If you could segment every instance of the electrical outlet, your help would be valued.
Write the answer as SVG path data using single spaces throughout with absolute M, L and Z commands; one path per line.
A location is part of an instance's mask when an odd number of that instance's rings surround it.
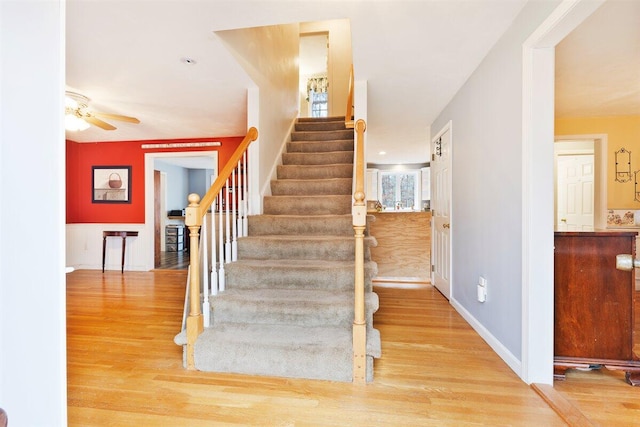
M 480 275 L 479 281 L 477 287 L 477 300 L 480 302 L 484 302 L 486 301 L 487 293 L 487 280 L 481 276 Z

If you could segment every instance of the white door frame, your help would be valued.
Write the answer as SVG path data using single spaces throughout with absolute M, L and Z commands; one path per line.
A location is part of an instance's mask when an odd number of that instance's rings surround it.
M 453 143 L 452 122 L 450 119 L 432 139 L 431 142 L 430 153 L 434 153 L 434 142 L 448 131 L 449 133 L 449 151 L 447 160 L 448 176 L 448 191 L 449 207 L 448 205 L 449 224 L 452 224 L 452 215 L 453 171 L 453 151 L 452 147 Z M 453 259 L 452 254 L 453 230 L 450 226 L 449 231 L 448 257 L 449 257 L 447 277 L 448 275 L 448 291 L 444 291 L 440 290 L 449 301 L 453 300 L 452 293 L 453 289 L 452 285 L 453 281 Z M 435 246 L 436 240 L 432 237 L 431 242 L 431 251 L 432 257 L 437 253 Z M 436 221 L 432 218 L 431 225 L 432 228 L 431 233 L 435 236 Z M 431 281 L 435 286 L 435 278 L 433 270 L 431 276 Z M 439 193 L 436 191 L 431 191 L 432 197 Z M 433 258 L 430 265 L 435 265 Z M 431 184 L 435 183 L 432 179 Z
M 605 0 L 564 0 L 523 44 L 522 167 L 522 362 L 521 378 L 527 383 L 553 384 L 553 350 L 554 328 L 553 214 L 554 210 L 553 189 L 554 101 L 555 59 L 555 46 L 601 5 Z
M 215 169 L 217 174 L 218 168 L 219 155 L 217 150 L 210 150 L 208 151 L 163 152 L 153 152 L 144 154 L 145 180 L 145 213 L 144 234 L 140 236 L 143 240 L 142 246 L 146 248 L 144 252 L 145 256 L 144 263 L 146 270 L 152 270 L 154 267 L 154 203 L 154 185 L 153 172 L 156 159 L 186 157 L 211 157 L 216 166 Z M 189 201 L 185 200 L 183 205 L 186 207 Z

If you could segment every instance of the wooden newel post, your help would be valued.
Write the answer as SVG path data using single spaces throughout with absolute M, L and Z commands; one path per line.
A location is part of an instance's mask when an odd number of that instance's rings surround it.
M 199 261 L 199 231 L 202 224 L 202 216 L 200 210 L 200 195 L 193 193 L 188 196 L 189 204 L 185 210 L 185 225 L 189 228 L 190 272 L 189 294 L 190 306 L 190 310 L 186 321 L 187 343 L 187 351 L 186 358 L 188 370 L 195 370 L 194 348 L 197 338 L 204 328 L 203 317 L 200 307 L 200 276 L 199 272 L 200 268 Z
M 353 383 L 366 383 L 366 333 L 364 287 L 364 234 L 366 227 L 366 206 L 364 188 L 364 147 L 363 136 L 366 126 L 364 120 L 357 120 L 356 125 L 356 182 L 354 196 L 354 203 L 352 208 L 353 226 L 355 234 L 355 285 L 353 336 Z

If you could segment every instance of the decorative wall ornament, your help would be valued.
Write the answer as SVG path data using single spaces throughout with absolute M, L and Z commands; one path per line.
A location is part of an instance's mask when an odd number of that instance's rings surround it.
M 131 203 L 131 166 L 92 166 L 92 203 Z
M 615 181 L 622 183 L 629 182 L 631 179 L 631 152 L 622 147 L 621 149 L 615 152 Z
M 636 201 L 640 202 L 640 189 L 638 185 L 638 173 L 640 173 L 640 170 L 634 172 L 634 179 L 635 177 L 634 184 L 634 201 Z

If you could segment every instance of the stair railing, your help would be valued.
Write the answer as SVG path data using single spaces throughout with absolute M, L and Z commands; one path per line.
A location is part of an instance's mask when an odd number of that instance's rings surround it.
M 366 127 L 364 120 L 360 119 L 355 124 L 356 137 L 355 146 L 356 150 L 355 180 L 354 202 L 352 208 L 353 227 L 355 234 L 355 275 L 354 286 L 355 290 L 354 307 L 353 336 L 353 383 L 366 383 L 366 332 L 364 286 L 364 235 L 366 227 L 366 204 L 364 186 L 365 181 L 364 152 L 364 134 Z
M 209 318 L 203 314 L 209 312 L 209 296 L 224 290 L 224 264 L 235 260 L 238 233 L 247 228 L 236 225 L 245 221 L 248 210 L 247 163 L 247 150 L 251 142 L 257 139 L 258 131 L 252 127 L 231 157 L 205 195 L 201 199 L 199 195 L 194 193 L 188 196 L 189 204 L 185 210 L 185 224 L 189 230 L 189 242 L 190 260 L 185 307 L 188 312 L 182 328 L 186 330 L 186 361 L 187 369 L 195 370 L 194 348 L 197 338 L 208 324 Z M 217 199 L 217 208 L 208 213 L 212 205 Z M 216 209 L 218 218 L 218 228 L 216 233 Z M 199 238 L 201 229 L 203 237 Z M 216 254 L 216 243 L 219 249 Z
M 345 118 L 345 125 L 347 129 L 353 129 L 354 127 L 353 115 L 354 95 L 354 69 L 352 64 L 350 68 L 350 72 L 348 92 L 346 109 Z

